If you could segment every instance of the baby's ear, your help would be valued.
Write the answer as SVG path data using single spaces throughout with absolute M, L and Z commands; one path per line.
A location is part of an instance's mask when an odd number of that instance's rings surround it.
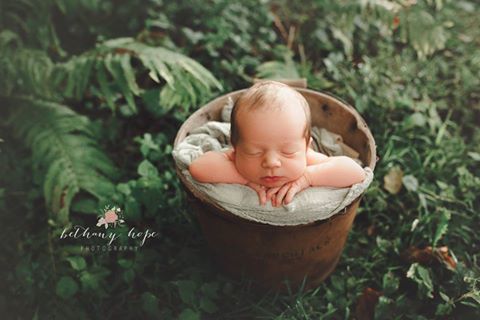
M 311 137 L 310 136 L 307 148 L 310 147 L 312 147 L 313 138 Z

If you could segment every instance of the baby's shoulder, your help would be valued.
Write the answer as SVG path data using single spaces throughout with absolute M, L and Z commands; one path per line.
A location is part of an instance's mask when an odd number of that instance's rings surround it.
M 329 158 L 328 156 L 319 152 L 314 151 L 310 146 L 307 151 L 307 165 L 311 165 L 316 164 L 323 162 Z
M 312 147 L 308 147 L 307 154 L 308 156 L 308 154 L 313 155 L 322 155 L 320 156 L 328 157 L 328 156 L 320 152 L 315 151 Z

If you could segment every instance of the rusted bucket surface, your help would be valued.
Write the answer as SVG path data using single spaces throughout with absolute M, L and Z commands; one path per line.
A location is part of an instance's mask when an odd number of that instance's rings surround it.
M 334 269 L 341 255 L 361 197 L 354 201 L 342 211 L 328 219 L 295 226 L 275 226 L 247 220 L 234 215 L 199 193 L 185 178 L 177 166 L 176 171 L 187 193 L 189 202 L 200 224 L 214 258 L 225 272 L 235 277 L 245 276 L 252 279 L 257 288 L 287 290 L 287 283 L 294 291 L 306 277 L 305 289 L 312 288 L 325 279 Z M 311 110 L 313 126 L 322 127 L 330 131 L 341 135 L 344 142 L 358 152 L 360 160 L 373 170 L 376 162 L 376 149 L 375 142 L 367 125 L 355 109 L 339 99 L 328 94 L 300 88 L 297 89 L 307 100 Z M 209 121 L 221 119 L 221 112 L 229 97 L 235 100 L 244 90 L 240 90 L 222 96 L 212 101 L 198 110 L 187 119 L 178 132 L 174 144 L 174 148 L 194 129 Z

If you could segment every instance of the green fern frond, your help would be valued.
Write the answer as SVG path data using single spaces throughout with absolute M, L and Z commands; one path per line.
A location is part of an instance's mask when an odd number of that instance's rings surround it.
M 444 48 L 447 38 L 447 34 L 443 26 L 436 21 L 432 15 L 428 12 L 428 8 L 423 4 L 412 2 L 410 4 L 392 1 L 382 0 L 361 0 L 362 6 L 366 9 L 371 8 L 376 10 L 378 14 L 376 18 L 388 23 L 388 28 L 384 28 L 383 31 L 388 30 L 393 22 L 392 18 L 397 17 L 400 31 L 400 37 L 402 42 L 410 44 L 416 52 L 419 59 L 424 59 L 436 51 Z M 436 10 L 440 10 L 443 6 L 443 2 L 439 1 L 434 4 Z M 369 10 L 362 10 L 367 14 Z
M 114 186 L 111 181 L 116 175 L 116 168 L 109 158 L 101 151 L 94 138 L 88 118 L 79 115 L 66 106 L 57 103 L 25 97 L 19 98 L 7 98 L 3 100 L 12 112 L 8 121 L 16 134 L 32 151 L 32 155 L 35 165 L 34 170 L 39 171 L 42 177 L 44 197 L 47 206 L 61 224 L 68 222 L 70 205 L 75 195 L 82 190 L 86 191 L 99 199 L 109 197 L 114 191 Z
M 123 96 L 131 112 L 136 112 L 137 108 L 135 101 L 135 96 L 141 96 L 146 90 L 136 81 L 145 69 L 149 78 L 160 85 L 165 84 L 159 92 L 160 103 L 162 107 L 169 109 L 180 104 L 185 107 L 195 106 L 199 95 L 210 94 L 212 88 L 222 89 L 221 85 L 210 72 L 198 63 L 188 57 L 161 47 L 152 47 L 129 38 L 120 38 L 107 41 L 99 45 L 93 50 L 57 66 L 55 72 L 55 82 L 64 87 L 64 96 L 72 98 L 80 99 L 85 92 L 89 83 L 93 80 L 98 86 L 99 91 L 112 111 L 116 109 L 116 100 Z M 139 63 L 142 67 L 138 68 Z
M 424 59 L 435 52 L 444 48 L 446 43 L 448 34 L 443 26 L 436 21 L 429 7 L 434 6 L 436 11 L 441 10 L 443 6 L 442 1 L 435 1 L 434 5 L 428 5 L 424 2 L 407 1 L 375 0 L 343 1 L 330 0 L 325 7 L 334 14 L 327 14 L 325 28 L 329 29 L 332 35 L 342 46 L 346 57 L 352 57 L 355 30 L 362 30 L 369 33 L 368 28 L 376 27 L 382 36 L 390 38 L 398 27 L 400 40 L 413 48 L 420 59 Z
M 410 12 L 407 11 L 403 11 L 400 19 L 406 22 L 401 30 L 402 41 L 410 43 L 415 50 L 420 59 L 424 59 L 435 52 L 435 51 L 443 49 L 447 40 L 447 34 L 443 26 L 437 23 L 431 14 L 421 9 L 417 9 Z
M 294 61 L 291 52 L 286 52 L 284 56 L 284 61 L 272 61 L 266 62 L 258 66 L 257 69 L 256 77 L 264 79 L 297 79 L 301 77 L 298 72 Z
M 55 94 L 49 80 L 54 67 L 52 62 L 46 53 L 40 50 L 36 50 L 23 48 L 19 36 L 15 33 L 9 30 L 5 30 L 0 33 L 0 94 L 7 96 L 12 94 L 27 95 L 34 95 L 46 98 L 52 98 Z
M 62 0 L 17 0 L 15 1 L 0 1 L 0 30 L 11 30 L 16 33 L 22 35 L 22 37 L 29 46 L 37 48 L 44 51 L 53 50 L 60 56 L 66 56 L 60 45 L 60 41 L 56 33 L 53 21 L 53 14 L 54 10 L 61 7 Z

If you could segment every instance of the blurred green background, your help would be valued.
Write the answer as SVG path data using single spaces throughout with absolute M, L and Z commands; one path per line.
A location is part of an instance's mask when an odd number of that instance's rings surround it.
M 473 319 L 480 319 L 479 217 L 480 171 L 480 4 L 476 1 L 354 0 L 267 1 L 192 0 L 188 1 L 42 0 L 0 1 L 0 238 L 0 310 L 4 319 Z M 184 193 L 173 170 L 172 143 L 178 128 L 193 111 L 217 96 L 250 86 L 253 78 L 306 78 L 310 89 L 333 93 L 357 108 L 375 136 L 379 158 L 374 181 L 363 198 L 340 263 L 332 275 L 315 290 L 260 294 L 253 291 L 248 279 L 240 281 L 224 277 L 210 259 L 199 227 L 187 206 Z M 100 239 L 60 239 L 63 230 L 77 225 L 99 230 L 94 226 L 106 205 L 119 205 L 126 223 L 114 230 L 126 234 L 130 229 L 158 231 L 159 236 L 146 242 L 139 250 L 84 252 L 79 246 L 106 243 Z M 136 246 L 141 241 L 122 237 L 117 244 Z

